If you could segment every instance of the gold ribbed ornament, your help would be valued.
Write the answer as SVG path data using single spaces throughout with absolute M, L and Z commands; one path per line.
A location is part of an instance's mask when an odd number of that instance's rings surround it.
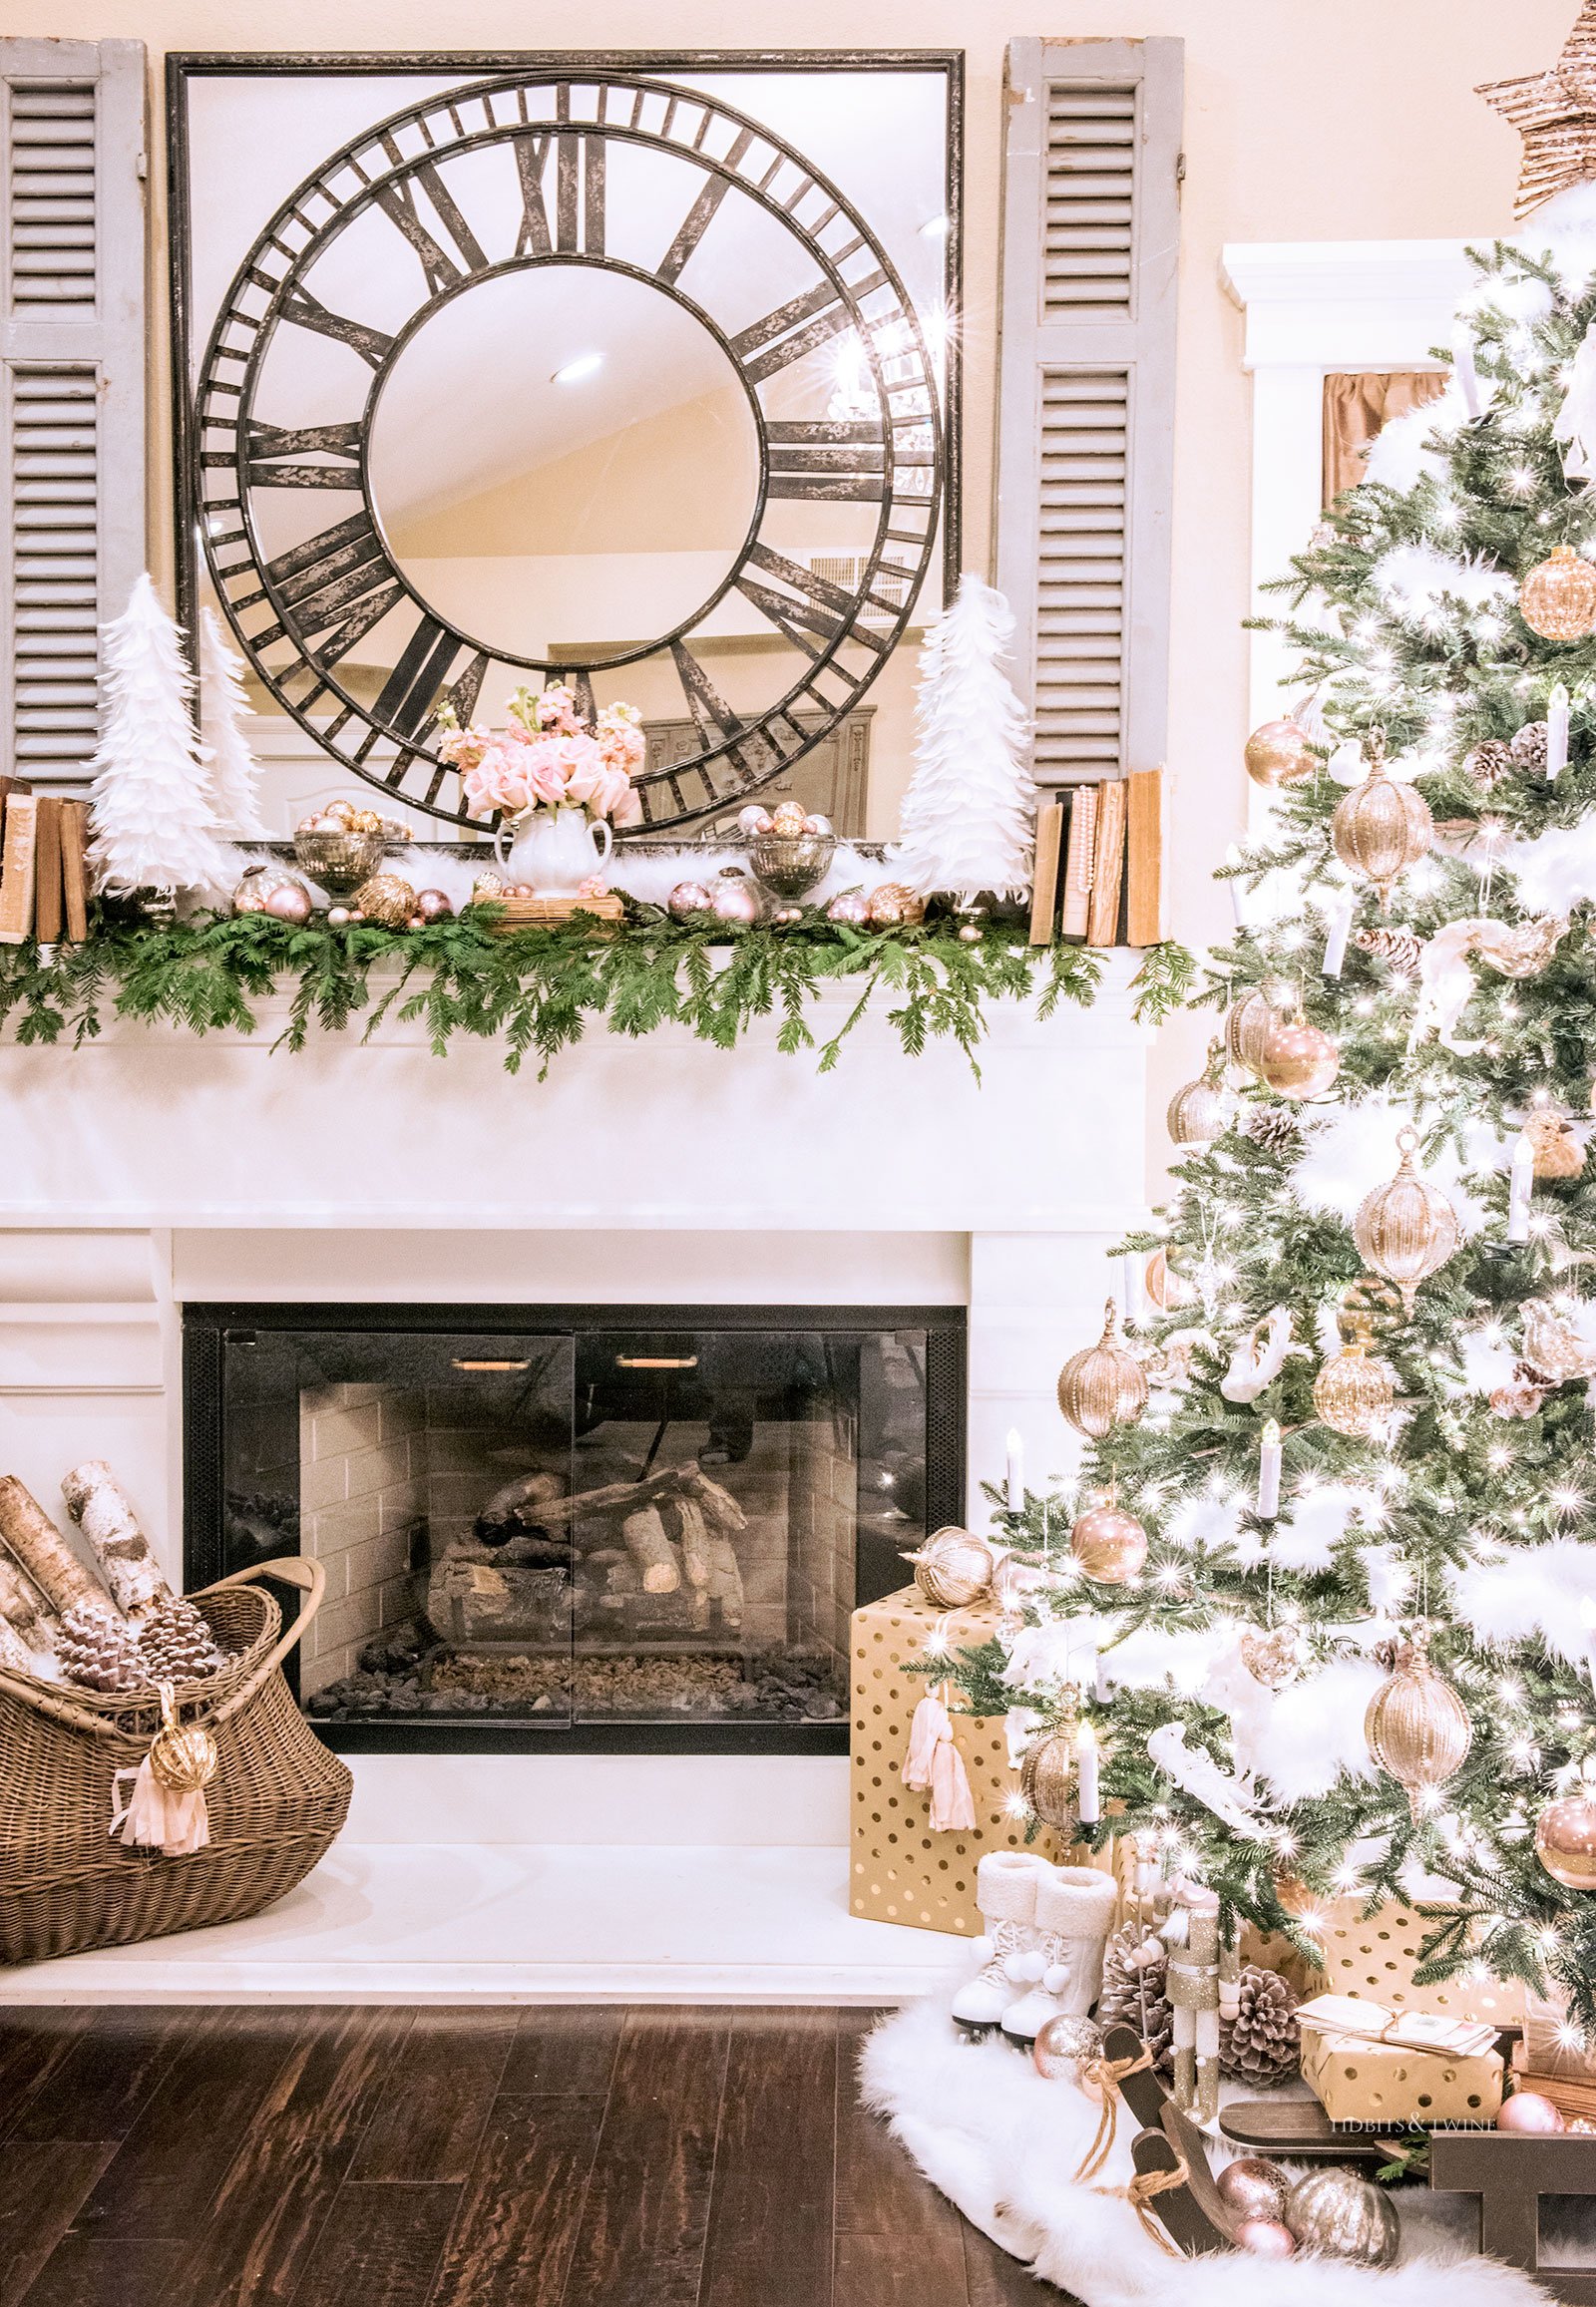
M 1099 1343 L 1072 1355 L 1063 1365 L 1056 1384 L 1059 1408 L 1069 1423 L 1092 1440 L 1100 1440 L 1117 1425 L 1134 1422 L 1141 1414 L 1147 1401 L 1148 1379 L 1140 1362 L 1117 1342 L 1117 1309 L 1112 1299 L 1106 1303 L 1104 1328 Z
M 1024 1754 L 1020 1767 L 1020 1792 L 1039 1822 L 1072 1835 L 1076 1829 L 1077 1811 L 1074 1774 L 1075 1760 L 1074 1743 L 1067 1731 L 1055 1730 L 1036 1739 Z
M 1226 1015 L 1224 1041 L 1226 1056 L 1231 1063 L 1257 1075 L 1270 1037 L 1282 1019 L 1280 1009 L 1260 987 L 1231 1005 Z
M 152 1774 L 168 1790 L 182 1793 L 202 1791 L 214 1778 L 220 1758 L 213 1733 L 201 1726 L 185 1727 L 174 1722 L 157 1730 L 148 1753 Z
M 1386 769 L 1383 737 L 1375 730 L 1370 739 L 1370 769 L 1368 777 L 1339 803 L 1332 819 L 1332 841 L 1337 855 L 1346 866 L 1365 875 L 1374 884 L 1384 909 L 1389 909 L 1392 891 L 1399 875 L 1427 853 L 1434 837 L 1434 823 L 1428 806 L 1412 786 L 1395 781 Z
M 1166 1119 L 1168 1134 L 1175 1145 L 1206 1146 L 1218 1138 L 1228 1124 L 1232 1100 L 1223 1085 L 1224 1047 L 1217 1040 L 1211 1045 L 1208 1062 L 1203 1074 L 1177 1091 L 1168 1106 Z
M 1470 1749 L 1472 1734 L 1467 1711 L 1459 1694 L 1428 1662 L 1428 1629 L 1420 1625 L 1398 1652 L 1396 1670 L 1372 1698 L 1365 1717 L 1365 1737 L 1375 1761 L 1405 1788 L 1415 1822 L 1422 1792 L 1445 1784 L 1461 1766 Z
M 1369 1439 L 1380 1430 L 1394 1407 L 1395 1391 L 1393 1374 L 1385 1362 L 1369 1354 L 1374 1336 L 1366 1317 L 1358 1317 L 1353 1339 L 1325 1361 L 1314 1380 L 1313 1404 L 1321 1420 L 1337 1432 L 1356 1438 Z
M 1319 766 L 1306 731 L 1292 719 L 1278 719 L 1264 722 L 1249 735 L 1243 758 L 1252 783 L 1268 790 L 1311 780 Z
M 354 893 L 353 904 L 366 920 L 394 930 L 405 929 L 416 909 L 417 893 L 411 884 L 401 876 L 381 872 L 361 885 Z
M 1418 1286 L 1448 1262 L 1459 1246 L 1459 1230 L 1455 1211 L 1446 1197 L 1415 1174 L 1412 1157 L 1419 1141 L 1412 1128 L 1404 1128 L 1396 1140 L 1402 1156 L 1395 1179 L 1365 1196 L 1354 1222 L 1354 1239 L 1362 1257 L 1375 1274 L 1396 1286 L 1404 1311 L 1410 1318 Z
M 984 1595 L 992 1582 L 997 1557 L 988 1541 L 958 1526 L 946 1526 L 929 1537 L 922 1548 L 903 1557 L 913 1565 L 916 1586 L 937 1609 L 948 1610 L 964 1609 Z
M 1526 574 L 1519 588 L 1519 610 L 1526 624 L 1541 637 L 1560 642 L 1577 641 L 1596 631 L 1596 568 L 1565 544 Z

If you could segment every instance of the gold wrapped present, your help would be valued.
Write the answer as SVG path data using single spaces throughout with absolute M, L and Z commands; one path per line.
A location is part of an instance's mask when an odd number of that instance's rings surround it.
M 1421 1943 L 1437 1927 L 1398 1902 L 1388 1902 L 1366 1917 L 1362 1898 L 1350 1897 L 1323 1903 L 1324 1925 L 1321 1933 L 1327 1986 L 1337 1993 L 1367 1999 L 1390 2010 L 1423 2011 L 1450 2018 L 1490 2021 L 1499 2029 L 1522 2023 L 1525 1991 L 1520 1983 L 1481 1976 L 1458 1976 L 1420 1987 L 1412 1981 Z
M 1504 2067 L 1491 2026 L 1432 2014 L 1396 2011 L 1364 1999 L 1327 1994 L 1301 2006 L 1302 2075 L 1333 2121 L 1379 2128 L 1389 2124 L 1491 2123 L 1500 2109 Z

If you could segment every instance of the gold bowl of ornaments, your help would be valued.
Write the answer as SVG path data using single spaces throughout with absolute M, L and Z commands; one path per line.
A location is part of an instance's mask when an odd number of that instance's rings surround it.
M 335 899 L 347 897 L 375 874 L 390 844 L 391 831 L 378 813 L 342 799 L 300 821 L 293 834 L 296 863 Z
M 788 905 L 807 896 L 829 873 L 838 841 L 827 818 L 806 813 L 797 802 L 782 802 L 772 814 L 756 804 L 744 809 L 737 819 L 738 830 L 749 843 L 750 862 L 757 880 L 770 895 Z

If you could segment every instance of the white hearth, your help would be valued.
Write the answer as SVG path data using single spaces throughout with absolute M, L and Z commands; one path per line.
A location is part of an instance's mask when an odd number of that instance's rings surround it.
M 776 1050 L 773 1026 L 727 1054 L 671 1029 L 629 1043 L 601 1033 L 556 1060 L 547 1081 L 505 1075 L 495 1044 L 431 1056 L 422 1029 L 388 1020 L 371 1041 L 317 1034 L 304 1054 L 270 1053 L 280 1012 L 252 1036 L 114 1026 L 81 1050 L 0 1048 L 6 1132 L 0 1179 L 0 1465 L 50 1502 L 66 1467 L 91 1454 L 116 1464 L 176 1577 L 181 1570 L 181 1311 L 186 1302 L 962 1305 L 969 1310 L 971 1517 L 1015 1425 L 1035 1482 L 1067 1464 L 1071 1447 L 1052 1394 L 1059 1358 L 1100 1322 L 1110 1245 L 1142 1215 L 1145 1033 L 1131 1021 L 1126 985 L 1135 958 L 1117 955 L 1096 1007 L 1040 1022 L 1017 1004 L 996 1011 L 978 1085 L 957 1050 L 905 1059 L 884 1016 L 865 1020 L 830 1076 Z M 557 1998 L 892 2001 L 938 1976 L 958 1950 L 947 1938 L 854 1921 L 847 1913 L 847 1763 L 842 1757 L 356 1755 L 356 1799 L 345 1839 L 300 1892 L 254 1923 L 0 1977 L 0 2000 Z M 839 1003 L 814 1020 L 820 1038 L 847 1014 Z

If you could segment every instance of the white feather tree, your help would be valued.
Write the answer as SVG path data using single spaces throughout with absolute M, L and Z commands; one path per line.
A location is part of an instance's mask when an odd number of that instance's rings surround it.
M 256 840 L 266 838 L 268 830 L 260 815 L 260 767 L 252 755 L 243 723 L 254 716 L 243 685 L 243 661 L 229 645 L 215 610 L 206 603 L 200 615 L 200 757 L 207 774 L 211 806 L 218 827 L 233 839 Z
M 126 612 L 103 628 L 105 692 L 109 707 L 101 741 L 91 763 L 94 835 L 89 854 L 101 889 L 111 895 L 214 889 L 227 875 L 226 856 L 216 836 L 191 710 L 194 680 L 182 651 L 180 633 L 146 574 L 137 581 Z
M 894 861 L 899 876 L 922 893 L 947 892 L 967 901 L 984 891 L 1022 897 L 1031 882 L 1036 794 L 1028 763 L 1031 725 L 1005 671 L 1015 622 L 1003 595 L 972 573 L 965 573 L 953 603 L 932 626 L 922 651 L 919 687 L 917 765 L 902 806 L 902 842 Z

